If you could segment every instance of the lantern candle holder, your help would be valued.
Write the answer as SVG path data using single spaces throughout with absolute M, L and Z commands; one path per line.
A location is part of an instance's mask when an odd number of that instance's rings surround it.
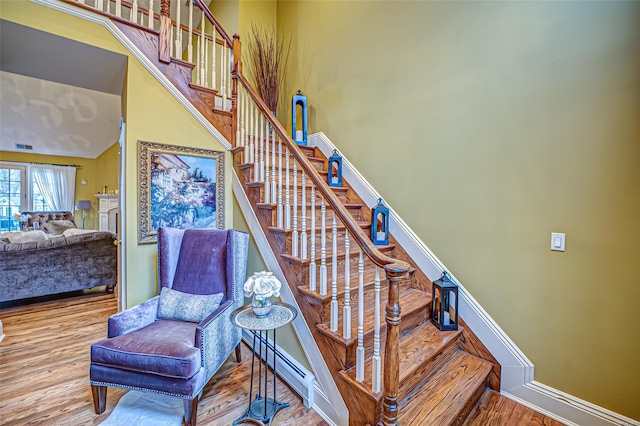
M 292 137 L 296 144 L 305 146 L 307 145 L 308 131 L 307 116 L 308 118 L 307 107 L 307 97 L 303 95 L 301 90 L 298 90 L 292 99 Z M 301 108 L 302 130 L 297 130 L 297 126 L 298 104 Z
M 432 306 L 431 319 L 434 324 L 441 331 L 450 331 L 458 329 L 458 285 L 452 281 L 450 275 L 444 270 L 440 279 L 433 282 L 432 293 Z
M 332 154 L 329 158 L 328 181 L 328 185 L 334 187 L 342 187 L 342 166 L 343 158 L 341 157 L 336 149 L 334 149 Z
M 388 245 L 389 237 L 389 209 L 384 204 L 382 198 L 378 198 L 378 204 L 372 209 L 371 230 L 371 240 L 376 245 Z

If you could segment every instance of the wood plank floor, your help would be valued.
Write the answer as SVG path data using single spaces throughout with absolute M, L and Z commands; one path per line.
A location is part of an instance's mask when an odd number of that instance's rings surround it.
M 479 402 L 464 424 L 464 426 L 537 426 L 564 426 L 564 424 L 545 416 L 507 398 L 494 391 L 487 390 L 483 395 Z
M 106 419 L 125 391 L 109 387 L 106 411 L 101 416 L 94 413 L 89 382 L 89 351 L 91 343 L 106 337 L 107 317 L 117 311 L 114 294 L 96 293 L 22 306 L 15 306 L 0 310 L 0 319 L 3 323 L 5 338 L 0 344 L 0 425 L 50 425 L 63 426 L 96 425 Z M 202 398 L 198 405 L 198 425 L 229 425 L 245 411 L 248 400 L 250 369 L 251 365 L 249 348 L 243 345 L 243 362 L 238 365 L 232 355 L 205 388 Z M 297 395 L 283 381 L 277 381 L 278 399 L 292 404 L 276 415 L 272 425 L 327 425 L 315 411 L 306 409 Z

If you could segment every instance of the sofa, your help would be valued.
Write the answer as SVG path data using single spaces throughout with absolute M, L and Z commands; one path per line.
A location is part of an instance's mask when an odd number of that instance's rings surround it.
M 0 237 L 0 302 L 74 291 L 101 286 L 106 286 L 107 291 L 113 292 L 117 279 L 117 247 L 114 243 L 117 237 L 111 232 L 89 232 L 75 229 L 78 233 L 71 232 L 58 235 L 47 234 L 42 230 L 32 231 L 31 241 L 13 242 L 8 238 L 2 238 L 5 234 Z M 47 229 L 48 219 L 43 215 L 33 215 L 37 212 L 28 212 L 31 216 L 30 222 L 35 219 L 41 229 Z M 53 220 L 68 220 L 73 223 L 73 217 L 70 213 L 66 214 L 52 214 Z

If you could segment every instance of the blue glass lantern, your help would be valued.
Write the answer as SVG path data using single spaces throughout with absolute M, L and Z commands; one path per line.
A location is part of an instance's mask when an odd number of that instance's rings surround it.
M 307 109 L 307 97 L 303 95 L 301 90 L 298 90 L 292 99 L 292 137 L 296 144 L 306 146 L 307 144 L 308 131 L 307 116 L 308 118 Z M 302 125 L 302 130 L 297 130 L 297 119 L 298 105 L 301 105 Z
M 389 209 L 384 204 L 381 197 L 379 198 L 378 203 L 372 210 L 371 231 L 371 240 L 376 245 L 388 245 L 389 237 Z
M 329 158 L 328 178 L 328 182 L 329 186 L 336 187 L 342 187 L 342 158 L 336 149 L 334 149 L 332 154 Z
M 431 319 L 434 324 L 441 331 L 449 331 L 458 329 L 458 285 L 452 281 L 448 273 L 444 271 L 440 279 L 433 282 L 432 291 L 432 304 Z

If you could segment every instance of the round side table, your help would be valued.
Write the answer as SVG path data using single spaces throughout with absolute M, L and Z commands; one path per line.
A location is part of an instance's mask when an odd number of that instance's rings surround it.
M 274 301 L 272 311 L 264 317 L 257 317 L 252 311 L 251 305 L 246 305 L 238 308 L 232 312 L 230 319 L 233 324 L 239 327 L 250 331 L 253 335 L 253 356 L 251 371 L 249 398 L 249 405 L 241 417 L 234 421 L 233 425 L 246 421 L 256 421 L 262 424 L 270 425 L 276 413 L 283 408 L 288 407 L 290 403 L 278 401 L 276 395 L 276 329 L 290 323 L 297 315 L 297 309 L 289 304 Z M 268 397 L 268 367 L 269 351 L 272 355 L 272 370 L 273 382 L 272 397 Z M 255 365 L 257 361 L 258 366 L 257 371 L 257 394 L 253 398 L 253 387 L 256 370 Z M 272 334 L 273 345 L 268 343 L 269 330 Z M 263 354 L 264 347 L 264 361 L 262 361 Z

